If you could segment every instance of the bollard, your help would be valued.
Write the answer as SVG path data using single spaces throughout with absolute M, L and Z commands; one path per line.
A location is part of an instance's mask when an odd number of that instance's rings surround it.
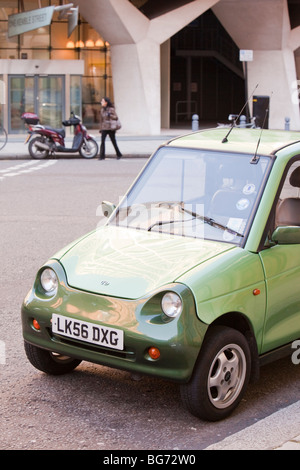
M 285 130 L 288 131 L 290 130 L 290 119 L 289 117 L 285 117 Z
M 246 128 L 246 117 L 245 115 L 241 115 L 240 118 L 240 123 L 239 127 L 244 128 Z
M 198 131 L 199 129 L 199 116 L 196 114 L 195 113 L 192 117 L 192 131 Z

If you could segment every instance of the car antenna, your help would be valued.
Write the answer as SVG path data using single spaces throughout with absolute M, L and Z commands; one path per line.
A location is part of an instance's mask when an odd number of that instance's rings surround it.
M 265 114 L 264 118 L 263 123 L 259 137 L 255 152 L 255 153 L 250 163 L 253 164 L 254 164 L 258 163 L 259 159 L 257 156 L 258 149 L 260 144 L 262 133 L 264 129 L 266 119 L 269 112 L 269 107 L 268 107 L 265 112 Z M 272 91 L 271 95 L 271 97 L 273 93 Z
M 228 137 L 236 123 L 240 117 L 243 111 L 254 94 L 254 93 L 258 86 L 258 84 L 257 84 L 252 93 L 244 105 L 239 114 L 233 122 L 226 136 L 223 138 L 222 143 L 224 143 L 228 142 Z

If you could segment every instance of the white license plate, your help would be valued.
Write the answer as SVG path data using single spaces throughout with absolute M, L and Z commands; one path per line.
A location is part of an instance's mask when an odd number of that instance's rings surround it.
M 60 335 L 98 345 L 119 350 L 124 350 L 124 335 L 122 330 L 112 328 L 71 318 L 56 314 L 52 314 L 52 332 Z

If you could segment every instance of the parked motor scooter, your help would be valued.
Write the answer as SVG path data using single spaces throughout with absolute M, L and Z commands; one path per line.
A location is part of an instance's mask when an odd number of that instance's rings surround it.
M 32 158 L 37 159 L 42 159 L 47 157 L 56 153 L 75 153 L 79 152 L 82 157 L 87 158 L 92 158 L 96 156 L 98 152 L 98 145 L 94 137 L 88 134 L 86 127 L 82 125 L 80 117 L 76 115 L 72 112 L 69 120 L 62 121 L 63 126 L 74 126 L 74 136 L 71 149 L 65 146 L 65 128 L 57 129 L 39 124 L 39 119 L 37 115 L 33 113 L 23 113 L 22 118 L 29 127 L 28 134 L 25 144 L 29 141 L 28 149 Z

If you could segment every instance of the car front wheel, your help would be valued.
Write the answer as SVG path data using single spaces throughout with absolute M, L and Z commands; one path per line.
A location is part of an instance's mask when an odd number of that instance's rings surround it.
M 217 421 L 225 418 L 230 415 L 240 402 L 247 387 L 249 381 L 251 365 L 251 357 L 249 345 L 244 335 L 238 331 L 231 328 L 218 326 L 212 328 L 204 342 L 191 379 L 187 384 L 181 385 L 181 396 L 184 404 L 192 414 L 202 419 L 210 421 Z
M 27 357 L 33 366 L 39 370 L 48 374 L 53 375 L 60 375 L 68 373 L 72 371 L 79 365 L 81 361 L 73 358 L 52 352 L 42 349 L 25 341 L 24 344 L 25 350 Z

